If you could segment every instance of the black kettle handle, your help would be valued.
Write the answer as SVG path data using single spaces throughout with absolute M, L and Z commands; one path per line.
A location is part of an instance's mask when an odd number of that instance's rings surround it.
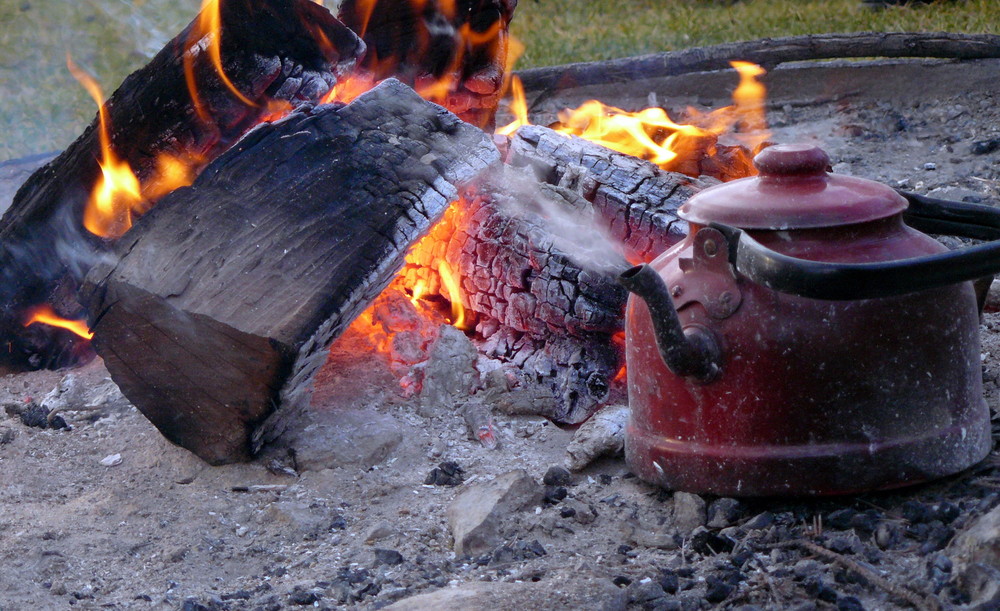
M 729 259 L 737 271 L 753 281 L 778 291 L 815 299 L 848 300 L 887 297 L 949 285 L 993 275 L 1000 271 L 1000 210 L 989 206 L 940 200 L 905 192 L 899 193 L 909 201 L 909 207 L 903 214 L 905 222 L 913 228 L 930 233 L 953 235 L 993 241 L 967 248 L 933 255 L 886 262 L 851 264 L 809 261 L 781 254 L 764 246 L 741 230 L 724 225 L 710 224 L 726 236 L 730 248 Z

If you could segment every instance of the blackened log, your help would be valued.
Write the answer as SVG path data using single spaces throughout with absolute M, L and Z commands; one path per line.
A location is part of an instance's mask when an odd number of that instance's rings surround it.
M 786 62 L 841 58 L 883 57 L 888 58 L 933 58 L 976 59 L 1000 57 L 1000 36 L 988 34 L 889 32 L 862 32 L 838 34 L 820 34 L 774 38 L 722 44 L 606 61 L 586 62 L 518 71 L 527 91 L 536 93 L 551 92 L 562 88 L 601 84 L 625 83 L 637 80 L 724 69 L 729 69 L 731 60 L 749 61 L 768 68 Z
M 695 178 L 674 172 L 667 172 L 646 161 L 611 150 L 579 138 L 565 136 L 541 126 L 524 126 L 510 140 L 507 162 L 511 166 L 531 169 L 542 182 L 573 187 L 591 202 L 612 238 L 624 245 L 626 257 L 632 262 L 649 261 L 687 235 L 687 224 L 676 215 L 677 209 L 695 193 L 718 182 L 710 178 Z
M 145 184 L 154 171 L 157 156 L 165 152 L 186 161 L 195 174 L 272 111 L 275 102 L 293 105 L 316 101 L 352 68 L 357 57 L 365 50 L 362 42 L 324 8 L 308 0 L 229 0 L 220 3 L 221 55 L 225 75 L 252 106 L 245 103 L 229 90 L 204 51 L 205 37 L 201 35 L 197 19 L 171 41 L 145 67 L 127 77 L 106 103 L 111 146 Z M 39 366 L 58 366 L 68 332 L 38 325 L 22 331 L 25 310 L 39 303 L 52 302 L 65 317 L 83 318 L 80 308 L 72 299 L 56 301 L 56 294 L 72 294 L 87 271 L 108 249 L 111 242 L 91 235 L 82 226 L 83 210 L 101 172 L 99 126 L 96 118 L 83 134 L 53 161 L 38 171 L 24 184 L 0 222 L 0 331 L 9 344 L 0 359 Z M 190 57 L 200 110 L 187 85 L 183 56 Z
M 337 16 L 362 36 L 369 49 L 359 67 L 376 80 L 393 77 L 415 87 L 431 100 L 441 104 L 468 122 L 492 132 L 496 109 L 503 91 L 508 45 L 508 27 L 518 0 L 428 0 L 424 2 L 405 0 L 342 0 Z
M 391 79 L 342 108 L 323 106 L 256 129 L 207 168 L 191 187 L 177 190 L 141 219 L 116 247 L 120 261 L 93 269 L 81 293 L 89 309 L 95 347 L 125 395 L 171 440 L 213 464 L 247 460 L 255 453 L 260 424 L 280 406 L 296 406 L 307 399 L 312 376 L 323 362 L 330 343 L 391 280 L 401 266 L 406 249 L 431 227 L 458 193 L 452 183 L 465 183 L 500 157 L 487 136 L 441 108 L 421 100 L 412 90 Z

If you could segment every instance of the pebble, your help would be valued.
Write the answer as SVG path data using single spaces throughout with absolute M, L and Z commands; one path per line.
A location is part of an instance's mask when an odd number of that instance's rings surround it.
M 571 484 L 572 476 L 569 470 L 561 466 L 552 466 L 548 468 L 543 477 L 543 483 L 548 486 L 567 486 Z
M 100 461 L 100 464 L 106 467 L 111 467 L 119 465 L 122 463 L 122 457 L 120 453 L 109 455 L 104 458 Z
M 687 535 L 697 528 L 706 524 L 706 503 L 699 495 L 683 492 L 676 492 L 673 497 L 673 524 L 681 534 Z
M 898 527 L 891 523 L 887 522 L 882 522 L 877 527 L 875 531 L 875 541 L 879 548 L 885 550 L 893 548 L 898 542 L 900 538 L 900 533 Z
M 742 504 L 736 499 L 726 497 L 717 499 L 707 506 L 707 527 L 721 529 L 732 525 L 739 517 L 742 512 Z
M 771 512 L 765 511 L 755 516 L 742 525 L 745 530 L 757 530 L 769 527 L 773 524 L 775 520 L 774 516 Z
M 664 591 L 669 594 L 676 594 L 679 589 L 679 577 L 677 573 L 668 569 L 663 569 L 658 576 L 657 582 Z
M 374 551 L 377 565 L 385 565 L 394 566 L 404 563 L 404 558 L 399 551 L 390 549 L 376 548 Z
M 390 527 L 388 523 L 383 522 L 378 524 L 371 528 L 365 538 L 365 541 L 370 544 L 387 538 L 393 534 L 394 530 Z
M 464 472 L 457 462 L 451 461 L 444 461 L 429 472 L 424 481 L 424 485 L 452 486 L 456 486 L 464 482 Z
M 714 576 L 709 576 L 706 580 L 707 589 L 706 587 L 705 599 L 709 602 L 715 604 L 721 603 L 729 597 L 736 587 L 726 581 Z
M 599 515 L 590 505 L 575 498 L 568 498 L 563 501 L 562 506 L 563 511 L 572 511 L 571 515 L 562 517 L 572 517 L 578 524 L 587 525 L 593 523 Z
M 505 539 L 506 518 L 512 514 L 535 507 L 543 498 L 543 488 L 523 470 L 518 469 L 504 474 L 489 482 L 476 482 L 466 487 L 452 502 L 446 512 L 448 521 L 454 540 L 454 549 L 457 554 L 478 555 L 492 550 Z
M 866 611 L 860 600 L 852 596 L 840 596 L 837 600 L 836 605 L 838 611 Z
M 937 165 L 932 162 L 928 162 L 923 165 L 923 169 L 927 171 L 937 170 Z
M 982 140 L 974 142 L 970 147 L 970 152 L 975 155 L 984 155 L 1000 150 L 1000 138 L 991 138 L 993 139 Z

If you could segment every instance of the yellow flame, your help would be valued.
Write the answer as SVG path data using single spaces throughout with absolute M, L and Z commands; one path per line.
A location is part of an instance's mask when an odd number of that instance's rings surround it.
M 90 331 L 85 321 L 79 320 L 68 320 L 57 315 L 51 306 L 45 304 L 32 309 L 29 313 L 29 316 L 23 325 L 26 327 L 38 323 L 44 324 L 68 330 L 81 337 L 88 340 L 92 339 L 93 335 Z
M 505 136 L 510 136 L 520 128 L 525 125 L 530 125 L 527 108 L 526 98 L 522 82 L 519 77 L 514 76 L 511 82 L 511 102 L 509 108 L 510 112 L 516 118 L 510 123 L 497 129 L 495 133 Z
M 452 313 L 452 325 L 460 329 L 466 330 L 466 316 L 465 309 L 462 302 L 462 296 L 457 276 L 446 261 L 442 260 L 439 264 L 438 269 L 440 276 L 448 298 L 451 303 Z
M 427 285 L 426 281 L 421 279 L 422 280 L 417 280 L 412 290 L 410 300 L 414 305 L 428 293 Z
M 735 104 L 704 114 L 691 109 L 691 124 L 677 124 L 660 108 L 648 108 L 634 113 L 591 100 L 574 109 L 566 109 L 557 114 L 561 124 L 554 129 L 560 133 L 581 137 L 616 151 L 648 160 L 666 169 L 671 169 L 674 164 L 681 163 L 698 148 L 714 150 L 714 139 L 730 132 L 754 154 L 769 137 L 765 112 L 766 88 L 757 79 L 766 72 L 757 65 L 747 62 L 731 62 L 740 75 L 740 83 L 732 95 Z M 509 136 L 522 126 L 530 124 L 523 87 L 515 76 L 511 84 L 512 97 L 509 109 L 515 120 L 496 131 L 500 134 Z M 752 173 L 752 167 L 746 159 L 745 168 Z
M 127 163 L 119 159 L 111 147 L 106 112 L 100 87 L 92 77 L 75 64 L 71 57 L 67 54 L 67 65 L 71 73 L 85 88 L 99 107 L 99 136 L 101 152 L 101 159 L 99 163 L 102 173 L 84 210 L 84 225 L 88 231 L 103 237 L 118 238 L 130 228 L 132 223 L 132 213 L 143 208 L 144 202 L 139 181 Z
M 252 107 L 257 107 L 256 103 L 248 98 L 238 90 L 225 73 L 222 63 L 221 52 L 221 23 L 220 0 L 203 0 L 201 10 L 187 42 L 188 48 L 183 57 L 184 70 L 186 83 L 192 102 L 199 117 L 204 121 L 209 121 L 208 113 L 201 101 L 195 81 L 195 74 L 194 63 L 198 54 L 194 48 L 205 40 L 205 50 L 213 67 L 223 84 L 243 103 Z
M 767 73 L 763 68 L 753 63 L 741 61 L 734 61 L 730 64 L 740 73 L 740 82 L 733 94 L 733 100 L 736 112 L 740 119 L 742 132 L 739 137 L 748 148 L 755 150 L 771 136 L 767 128 L 765 105 L 766 99 L 766 88 L 757 78 Z

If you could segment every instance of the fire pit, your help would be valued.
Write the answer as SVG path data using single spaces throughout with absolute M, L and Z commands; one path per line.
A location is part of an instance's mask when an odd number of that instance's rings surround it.
M 612 383 L 621 363 L 590 351 L 594 336 L 615 337 L 604 316 L 612 302 L 584 308 L 585 320 L 548 317 L 549 309 L 518 309 L 505 321 L 510 301 L 463 302 L 472 291 L 449 289 L 440 265 L 411 259 L 405 271 L 441 284 L 434 299 L 412 302 L 408 291 L 388 295 L 340 337 L 319 373 L 312 402 L 277 411 L 260 436 L 273 441 L 255 463 L 206 470 L 199 460 L 165 442 L 124 400 L 109 396 L 71 400 L 73 383 L 63 378 L 46 406 L 65 396 L 63 415 L 76 430 L 61 433 L 27 428 L 12 419 L 27 410 L 12 405 L 3 447 L 23 455 L 38 476 L 34 487 L 14 490 L 8 516 L 13 574 L 26 576 L 9 590 L 14 601 L 53 596 L 130 605 L 137 597 L 179 606 L 289 603 L 379 605 L 458 582 L 464 587 L 436 594 L 493 596 L 525 606 L 585 605 L 596 600 L 638 605 L 743 603 L 776 606 L 816 597 L 839 604 L 889 608 L 932 599 L 968 601 L 984 593 L 974 537 L 947 543 L 996 504 L 994 461 L 958 479 L 894 495 L 868 496 L 820 505 L 772 501 L 749 503 L 662 491 L 639 483 L 611 459 L 575 476 L 557 467 L 572 434 L 526 412 L 564 418 L 583 403 L 580 388 L 600 399 L 581 411 L 621 400 Z M 797 65 L 775 68 L 764 78 L 773 91 L 768 108 L 775 140 L 820 139 L 841 170 L 958 199 L 991 200 L 998 172 L 989 149 L 997 123 L 989 87 L 998 69 L 997 61 L 945 62 L 921 60 Z M 588 96 L 586 87 L 615 91 L 614 104 L 633 108 L 632 99 L 673 107 L 722 105 L 737 77 L 727 72 L 555 89 L 528 87 L 533 122 L 545 124 L 557 108 Z M 532 179 L 545 188 L 545 201 L 593 214 L 620 204 L 621 188 L 577 159 L 571 171 L 554 171 Z M 442 322 L 460 317 L 450 306 L 459 301 L 483 321 L 479 307 L 497 312 L 491 356 Z M 37 371 L 8 378 L 8 399 L 41 398 L 63 375 Z M 538 146 L 558 141 L 542 128 L 525 128 L 508 151 L 523 167 L 536 166 Z M 625 202 L 627 216 L 681 236 L 684 227 L 642 202 Z M 988 313 L 984 332 L 987 399 L 997 402 L 994 320 Z M 539 386 L 514 388 L 499 354 L 522 355 L 519 370 L 532 372 Z M 701 186 L 697 178 L 671 184 L 654 172 L 639 182 L 678 195 Z M 496 220 L 492 183 L 462 213 Z M 544 238 L 513 230 L 506 245 L 546 254 Z M 552 372 L 569 372 L 562 380 L 583 381 L 575 396 L 553 393 Z M 540 322 L 573 341 L 540 342 L 528 332 Z M 38 516 L 30 508 L 65 500 L 79 513 L 68 518 L 49 506 Z M 104 379 L 97 364 L 77 372 L 87 385 Z M 641 239 L 629 244 L 634 254 L 658 250 L 663 244 Z M 527 264 L 511 280 L 531 285 L 537 270 Z M 580 294 L 605 291 L 598 275 L 583 282 Z M 80 479 L 69 485 L 59 469 L 72 468 Z M 389 342 L 391 362 L 372 346 Z M 399 380 L 420 382 L 409 397 Z M 121 524 L 113 538 L 101 532 L 110 523 Z M 563 276 L 547 267 L 544 285 Z M 955 94 L 957 81 L 975 90 Z M 474 370 L 494 360 L 492 373 Z M 76 554 L 74 544 L 94 551 Z

